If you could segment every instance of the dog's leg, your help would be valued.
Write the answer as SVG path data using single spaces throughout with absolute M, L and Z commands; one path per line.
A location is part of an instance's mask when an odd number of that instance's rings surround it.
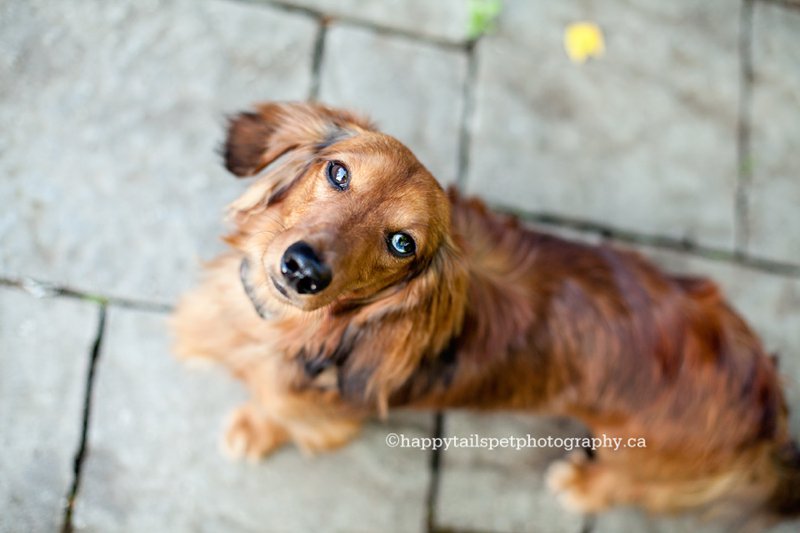
M 331 408 L 331 404 L 322 409 L 320 404 L 329 403 L 324 397 L 313 398 L 308 395 L 288 395 L 283 398 L 277 398 L 273 393 L 268 402 L 249 402 L 237 408 L 231 413 L 223 441 L 223 451 L 233 459 L 243 459 L 256 460 L 262 458 L 291 440 L 305 453 L 311 455 L 336 448 L 345 444 L 357 435 L 361 426 L 361 417 Z
M 251 390 L 253 400 L 233 411 L 222 445 L 229 456 L 254 459 L 266 455 L 292 439 L 305 453 L 314 453 L 334 448 L 348 442 L 358 433 L 363 415 L 344 405 L 336 391 L 309 388 L 301 383 L 308 378 L 295 363 L 273 352 L 272 341 L 277 334 L 255 311 L 243 291 L 238 276 L 241 257 L 231 255 L 219 258 L 209 267 L 205 282 L 182 299 L 171 319 L 171 324 L 176 340 L 174 352 L 184 361 L 214 362 L 225 366 Z
M 263 457 L 279 447 L 287 441 L 289 437 L 287 432 L 279 425 L 270 420 L 261 410 L 258 406 L 251 402 L 241 406 L 232 412 L 224 436 L 222 444 L 223 452 L 232 459 L 246 459 L 254 461 Z
M 297 446 L 306 454 L 311 455 L 337 448 L 351 441 L 360 431 L 362 424 L 362 418 L 344 413 L 323 412 L 319 410 L 312 412 L 315 406 L 307 404 L 302 409 L 306 412 L 301 416 L 295 416 L 297 412 L 293 410 L 292 416 L 287 417 L 284 422 L 284 426 Z
M 254 361 L 237 372 L 253 395 L 252 405 L 247 405 L 234 411 L 224 441 L 228 448 L 229 455 L 250 457 L 265 455 L 291 439 L 304 453 L 312 454 L 333 449 L 347 443 L 358 434 L 365 415 L 342 402 L 337 390 L 327 390 L 291 385 L 297 382 L 298 368 L 281 357 L 270 356 Z
M 547 485 L 566 509 L 579 513 L 597 513 L 618 505 L 634 504 L 655 512 L 673 512 L 682 508 L 695 506 L 700 503 L 696 495 L 692 496 L 685 490 L 689 484 L 681 464 L 670 467 L 670 460 L 646 450 L 613 450 L 599 449 L 592 459 L 581 449 L 550 465 L 547 474 Z M 685 501 L 679 501 L 674 498 L 681 493 Z
M 771 487 L 763 476 L 764 466 L 757 458 L 757 454 L 745 452 L 739 456 L 711 465 L 712 459 L 707 456 L 701 458 L 688 455 L 666 456 L 643 449 L 635 450 L 599 450 L 595 459 L 590 459 L 582 450 L 554 463 L 547 471 L 547 484 L 567 509 L 581 513 L 596 513 L 617 505 L 636 505 L 655 513 L 673 513 L 691 510 L 704 510 L 707 516 L 737 514 L 758 508 L 763 502 Z M 735 507 L 724 506 L 723 502 L 735 502 Z
M 347 443 L 359 433 L 362 423 L 362 417 L 342 409 L 339 413 L 329 405 L 323 409 L 318 402 L 326 402 L 322 397 L 315 399 L 307 395 L 288 395 L 283 398 L 278 398 L 272 393 L 268 401 L 255 400 L 236 409 L 232 413 L 223 441 L 224 449 L 227 455 L 235 459 L 241 458 L 256 459 L 264 457 L 291 439 L 304 453 L 311 455 L 334 449 Z
M 621 479 L 602 461 L 590 459 L 584 450 L 576 450 L 563 459 L 554 462 L 548 469 L 546 476 L 546 482 L 549 489 L 554 493 L 565 508 L 576 513 L 594 513 L 602 511 L 620 502 L 620 485 L 627 484 L 627 480 Z

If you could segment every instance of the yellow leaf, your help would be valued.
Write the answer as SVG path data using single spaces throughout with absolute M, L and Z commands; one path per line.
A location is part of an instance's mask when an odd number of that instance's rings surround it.
M 589 22 L 577 22 L 567 26 L 564 33 L 564 47 L 570 59 L 576 63 L 584 63 L 590 57 L 599 57 L 603 55 L 604 51 L 604 40 L 602 32 L 596 24 Z

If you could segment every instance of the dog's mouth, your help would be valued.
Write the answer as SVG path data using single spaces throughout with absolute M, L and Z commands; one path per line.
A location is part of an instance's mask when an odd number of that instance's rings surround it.
M 276 281 L 274 277 L 270 275 L 269 277 L 273 285 L 278 291 L 280 293 L 288 299 L 289 295 L 286 289 Z
M 251 280 L 251 266 L 248 258 L 243 258 L 240 267 L 240 280 L 245 293 L 256 311 L 262 318 L 267 319 L 270 314 L 258 294 Z M 271 282 L 280 295 L 284 297 L 288 303 L 294 304 L 288 290 L 277 281 L 272 275 L 268 275 Z
M 247 258 L 244 258 L 241 263 L 240 268 L 240 279 L 245 293 L 256 311 L 261 318 L 266 319 L 267 315 L 263 305 L 258 298 L 255 292 L 255 290 L 250 281 L 250 264 Z
M 251 265 L 248 258 L 243 258 L 240 265 L 240 280 L 245 293 L 259 316 L 264 319 L 269 319 L 273 313 L 268 311 L 266 306 L 257 292 L 256 288 L 251 279 Z M 397 286 L 390 285 L 376 292 L 367 295 L 353 296 L 344 299 L 335 306 L 335 312 L 339 313 L 350 311 L 371 303 L 379 299 L 389 293 L 398 290 L 404 286 L 404 283 Z M 297 306 L 288 289 L 283 285 L 272 275 L 267 272 L 267 276 L 275 289 L 285 300 L 286 303 Z

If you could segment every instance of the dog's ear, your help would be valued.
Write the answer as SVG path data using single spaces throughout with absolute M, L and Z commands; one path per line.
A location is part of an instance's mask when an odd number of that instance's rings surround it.
M 338 141 L 367 130 L 374 131 L 374 126 L 367 121 L 348 112 L 308 103 L 267 103 L 256 106 L 254 111 L 241 113 L 230 119 L 224 150 L 225 166 L 234 174 L 241 177 L 259 175 L 258 179 L 238 198 L 229 207 L 229 216 L 237 227 L 237 231 L 227 237 L 227 241 L 234 246 L 238 246 L 245 235 L 255 230 L 247 224 L 274 203 L 279 202 L 302 176 L 306 174 L 320 151 Z
M 265 103 L 257 106 L 255 111 L 243 112 L 230 118 L 223 153 L 226 168 L 236 176 L 243 177 L 255 175 L 282 155 L 292 150 L 305 148 L 310 150 L 322 148 L 352 132 L 373 130 L 374 126 L 366 120 L 346 111 L 329 108 L 318 104 L 298 103 Z
M 340 385 L 343 395 L 376 404 L 380 414 L 385 416 L 391 396 L 401 388 L 423 361 L 437 359 L 461 331 L 465 314 L 468 287 L 466 266 L 460 249 L 447 237 L 423 272 L 405 284 L 401 290 L 375 303 L 354 317 L 351 324 L 358 327 L 364 337 L 350 355 L 340 372 Z

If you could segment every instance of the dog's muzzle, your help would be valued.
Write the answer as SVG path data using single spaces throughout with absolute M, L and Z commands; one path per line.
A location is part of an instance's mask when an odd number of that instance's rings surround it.
M 259 316 L 265 320 L 267 317 L 263 305 L 258 299 L 252 286 L 249 278 L 250 272 L 250 265 L 248 259 L 244 258 L 241 263 L 240 268 L 240 279 L 245 292 Z

